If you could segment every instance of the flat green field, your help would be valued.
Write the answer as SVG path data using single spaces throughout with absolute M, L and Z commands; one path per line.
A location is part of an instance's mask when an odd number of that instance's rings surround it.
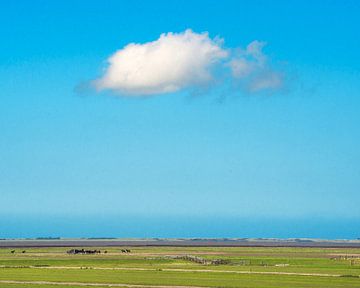
M 109 287 L 153 287 L 157 286 L 166 287 L 178 286 L 195 287 L 272 287 L 276 288 L 285 287 L 291 288 L 302 287 L 360 287 L 360 249 L 302 248 L 206 247 L 125 247 L 132 251 L 128 253 L 121 253 L 122 247 L 100 248 L 87 248 L 101 250 L 101 254 L 89 255 L 70 255 L 65 252 L 72 248 L 34 248 L 14 249 L 0 249 L 0 288 L 13 288 L 26 287 L 30 288 Z M 211 260 L 221 260 L 219 265 Z

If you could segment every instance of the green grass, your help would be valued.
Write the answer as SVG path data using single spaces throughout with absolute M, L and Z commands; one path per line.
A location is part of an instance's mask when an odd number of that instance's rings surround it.
M 11 249 L 0 249 L 0 265 L 5 267 L 0 268 L 0 280 L 68 282 L 141 284 L 146 285 L 179 285 L 217 287 L 249 287 L 275 288 L 287 287 L 291 288 L 304 287 L 360 287 L 360 259 L 340 259 L 336 254 L 360 254 L 360 249 L 289 248 L 266 248 L 198 247 L 194 248 L 172 247 L 145 247 L 131 248 L 132 254 L 122 254 L 119 248 L 99 248 L 100 250 L 107 250 L 108 254 L 92 255 L 66 255 L 67 248 L 17 249 L 15 254 L 10 253 Z M 211 265 L 203 265 L 183 260 L 170 258 L 176 255 L 194 255 L 209 259 L 225 259 L 230 260 L 230 264 L 217 266 Z M 292 275 L 246 274 L 232 273 L 238 271 L 265 272 L 317 273 L 322 274 L 341 275 L 345 277 L 335 277 Z M 69 288 L 77 286 L 22 284 L 10 284 L 0 283 L 0 288 L 12 288 L 25 287 L 34 288 L 65 287 Z M 95 268 L 121 268 L 125 270 L 99 270 Z M 41 269 L 41 267 L 65 267 L 60 269 Z M 67 267 L 83 267 L 83 269 L 64 269 Z M 127 270 L 125 268 L 140 269 L 148 270 Z M 186 271 L 176 271 L 172 269 L 186 269 Z M 18 253 L 24 249 L 27 253 Z M 213 270 L 203 272 L 198 270 Z

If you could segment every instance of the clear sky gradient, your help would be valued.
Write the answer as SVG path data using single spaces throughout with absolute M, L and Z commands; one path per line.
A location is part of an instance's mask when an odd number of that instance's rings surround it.
M 138 219 L 135 230 L 127 227 L 125 235 L 118 231 L 124 226 L 111 226 L 95 235 L 110 236 L 263 236 L 360 237 L 360 18 L 360 1 L 67 1 L 6 1 L 1 4 L 0 15 L 0 237 L 57 236 L 91 236 L 90 227 L 102 219 L 111 219 L 115 222 L 134 217 Z M 210 37 L 222 37 L 227 47 L 244 47 L 253 40 L 266 41 L 265 53 L 286 73 L 286 82 L 283 89 L 270 94 L 250 94 L 232 89 L 227 95 L 219 89 L 194 95 L 184 91 L 144 98 L 123 97 L 82 88 L 83 84 L 102 75 L 107 57 L 131 42 L 142 43 L 156 40 L 162 32 L 184 32 L 187 28 L 199 33 L 207 31 Z M 251 219 L 281 219 L 289 222 L 280 229 L 243 233 L 231 224 L 244 222 L 250 228 Z M 324 233 L 312 234 L 305 229 L 312 219 L 319 219 L 330 228 L 333 220 L 353 226 L 342 234 L 326 228 Z M 88 231 L 66 226 L 66 220 L 84 218 Z M 180 220 L 198 219 L 192 227 L 202 227 L 201 234 L 190 233 Z M 291 234 L 291 219 L 301 219 L 303 229 L 297 234 Z M 36 220 L 23 231 L 28 219 L 56 219 L 39 228 Z M 163 217 L 167 221 L 164 229 L 146 229 L 145 225 L 157 223 Z M 51 228 L 63 219 L 62 231 Z M 216 218 L 219 225 L 212 227 L 208 222 Z M 223 228 L 230 227 L 231 234 Z

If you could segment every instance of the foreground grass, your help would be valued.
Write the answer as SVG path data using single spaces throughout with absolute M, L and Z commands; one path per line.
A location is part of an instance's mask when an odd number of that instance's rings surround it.
M 10 249 L 0 249 L 0 280 L 66 282 L 139 284 L 144 285 L 174 285 L 216 287 L 249 287 L 275 288 L 286 287 L 290 288 L 305 287 L 360 287 L 360 262 L 356 254 L 360 256 L 360 249 L 331 249 L 309 248 L 227 248 L 199 247 L 193 248 L 171 247 L 156 247 L 152 248 L 131 248 L 132 253 L 126 254 L 119 252 L 120 248 L 97 248 L 103 251 L 107 250 L 108 254 L 92 255 L 66 255 L 66 248 L 28 249 L 22 254 L 20 250 L 10 254 Z M 229 264 L 216 266 L 212 265 L 202 265 L 187 261 L 171 258 L 177 255 L 196 255 L 203 258 L 229 260 Z M 267 272 L 315 273 L 347 276 L 345 277 L 286 275 L 243 274 L 233 273 L 230 271 Z M 10 288 L 27 287 L 32 288 L 65 287 L 69 288 L 77 286 L 22 284 L 6 284 L 0 282 L 0 288 Z M 106 270 L 90 269 L 95 267 L 112 268 L 121 268 L 125 270 Z M 40 267 L 56 267 L 58 269 L 44 269 Z M 127 268 L 145 269 L 147 270 L 126 270 Z M 67 268 L 82 267 L 84 269 L 65 269 Z M 187 271 L 176 271 L 172 269 L 182 269 Z M 207 270 L 202 272 L 197 270 Z

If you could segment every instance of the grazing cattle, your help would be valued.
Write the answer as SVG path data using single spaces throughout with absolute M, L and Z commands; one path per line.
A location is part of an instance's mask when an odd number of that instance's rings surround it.
M 12 250 L 11 253 L 14 254 L 15 252 L 15 250 Z
M 93 250 L 77 249 L 72 249 L 67 251 L 68 254 L 98 254 L 102 252 L 99 250 Z
M 22 253 L 26 253 L 25 249 L 24 251 L 23 249 Z

